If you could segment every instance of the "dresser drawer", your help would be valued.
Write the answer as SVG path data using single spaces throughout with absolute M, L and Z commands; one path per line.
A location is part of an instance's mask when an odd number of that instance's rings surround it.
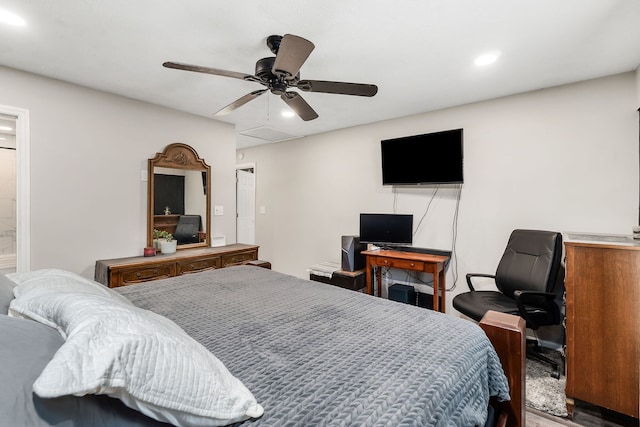
M 244 262 L 255 260 L 257 259 L 257 251 L 246 251 L 248 252 L 243 252 L 232 254 L 222 256 L 222 266 L 224 267 L 232 265 L 246 263 Z
M 176 268 L 176 263 L 168 263 L 166 264 L 160 264 L 141 268 L 139 267 L 127 269 L 123 269 L 118 272 L 117 277 L 113 286 L 124 286 L 132 284 L 161 279 L 175 276 Z
M 207 257 L 207 258 L 184 260 L 186 261 L 179 261 L 177 264 L 177 269 L 176 274 L 179 275 L 197 272 L 207 270 L 213 269 L 220 268 L 221 264 L 221 257 Z
M 377 261 L 377 264 L 381 266 L 393 268 L 405 269 L 423 271 L 424 269 L 424 262 L 420 261 L 415 261 L 402 259 L 386 258 L 382 258 Z

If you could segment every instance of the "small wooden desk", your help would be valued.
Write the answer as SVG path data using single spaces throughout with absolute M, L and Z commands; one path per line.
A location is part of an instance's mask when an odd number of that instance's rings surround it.
M 378 296 L 381 296 L 382 271 L 380 267 L 394 268 L 429 273 L 433 274 L 433 310 L 445 313 L 445 295 L 446 291 L 445 280 L 445 263 L 450 258 L 446 256 L 411 252 L 405 252 L 390 250 L 368 250 L 360 253 L 366 256 L 366 275 L 367 293 L 373 295 L 372 269 L 376 267 L 377 291 Z

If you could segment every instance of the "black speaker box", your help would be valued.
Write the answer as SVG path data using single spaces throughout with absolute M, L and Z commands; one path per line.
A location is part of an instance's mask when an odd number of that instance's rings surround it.
M 342 258 L 341 266 L 342 270 L 351 272 L 365 268 L 366 262 L 366 257 L 360 253 L 367 248 L 366 244 L 360 243 L 359 236 L 342 236 L 342 241 L 341 260 Z
M 413 286 L 401 284 L 393 284 L 388 289 L 388 299 L 412 305 L 416 305 L 416 292 Z
M 417 294 L 417 306 L 429 309 L 433 309 L 433 295 L 431 294 L 419 292 Z M 442 297 L 443 296 L 439 295 L 440 303 L 441 308 L 442 306 Z

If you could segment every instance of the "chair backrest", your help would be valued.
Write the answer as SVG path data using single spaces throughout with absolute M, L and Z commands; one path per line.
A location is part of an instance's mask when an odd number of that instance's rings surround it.
M 562 235 L 557 232 L 534 230 L 514 230 L 509 239 L 507 246 L 496 271 L 496 285 L 501 292 L 511 298 L 515 290 L 525 290 L 547 292 L 553 292 L 561 263 L 562 255 Z
M 178 222 L 178 226 L 185 226 L 190 228 L 197 227 L 198 231 L 200 230 L 201 223 L 201 219 L 200 215 L 181 215 Z
M 201 219 L 200 215 L 182 215 L 179 219 L 174 236 L 178 243 L 178 244 L 189 243 L 197 243 L 199 238 L 198 237 L 198 232 L 201 228 Z

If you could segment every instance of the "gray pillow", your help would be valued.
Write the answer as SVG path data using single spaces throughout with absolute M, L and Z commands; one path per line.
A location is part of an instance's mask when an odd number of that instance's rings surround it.
M 0 411 L 2 425 L 40 427 L 56 426 L 60 427 L 83 426 L 102 427 L 165 426 L 125 406 L 119 400 L 95 395 L 81 397 L 67 396 L 51 399 L 41 399 L 32 392 L 33 384 L 47 364 L 64 341 L 59 333 L 54 329 L 31 320 L 15 318 L 0 314 L 0 360 L 2 369 L 0 369 Z
M 0 314 L 8 314 L 8 310 L 10 302 L 14 299 L 13 288 L 17 285 L 13 282 L 3 274 L 0 274 Z

